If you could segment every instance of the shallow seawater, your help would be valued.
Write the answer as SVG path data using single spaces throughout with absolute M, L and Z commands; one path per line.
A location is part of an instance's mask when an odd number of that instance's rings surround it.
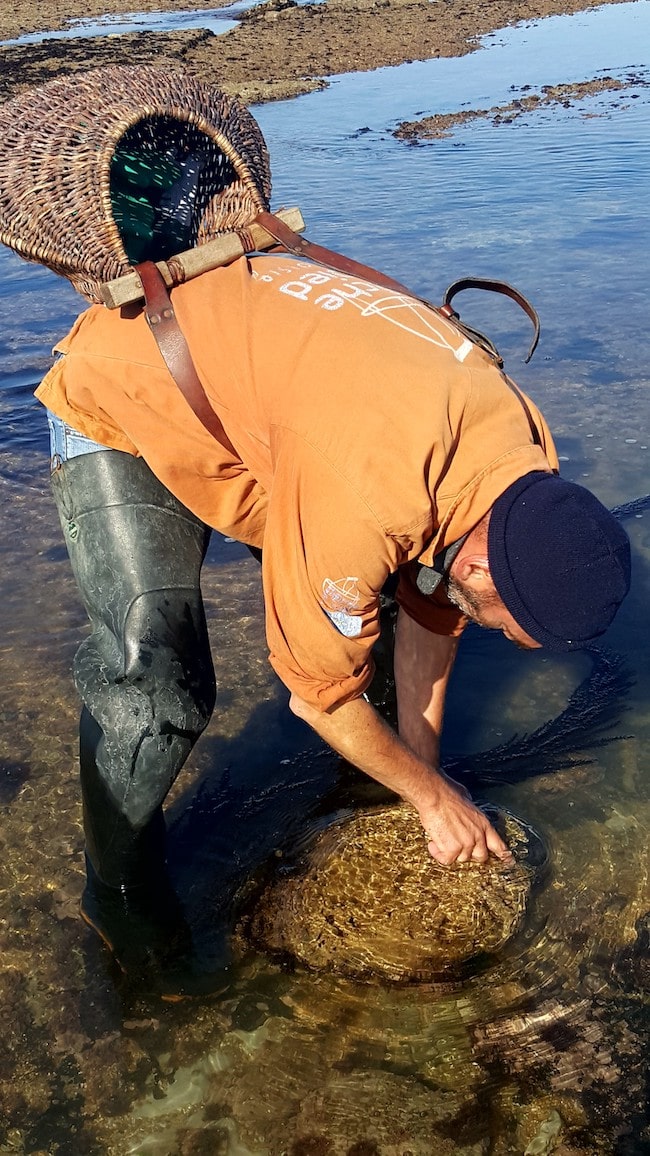
M 508 807 L 543 834 L 551 853 L 551 873 L 533 903 L 526 931 L 497 961 L 450 989 L 371 985 L 283 968 L 254 954 L 232 967 L 222 997 L 196 1006 L 163 1005 L 134 997 L 116 985 L 103 953 L 76 916 L 82 880 L 82 840 L 75 763 L 77 704 L 68 669 L 84 627 L 49 491 L 45 421 L 31 391 L 50 363 L 50 349 L 81 304 L 67 284 L 3 251 L 0 255 L 1 705 L 0 800 L 3 810 L 0 876 L 3 1030 L 0 1040 L 0 1153 L 222 1154 L 230 1156 L 465 1156 L 549 1153 L 640 1156 L 648 1144 L 643 1092 L 647 1027 L 648 863 L 650 511 L 628 519 L 635 564 L 632 592 L 604 644 L 623 660 L 632 685 L 608 689 L 620 718 L 605 746 L 590 747 L 587 726 L 571 739 L 575 766 L 535 776 L 535 755 L 515 782 L 479 787 L 480 796 Z M 509 302 L 460 297 L 461 315 L 489 332 L 505 354 L 508 370 L 542 407 L 557 438 L 565 475 L 587 485 L 612 507 L 650 491 L 650 388 L 647 351 L 650 140 L 649 89 L 640 86 L 496 127 L 488 120 L 458 128 L 448 140 L 410 147 L 390 135 L 399 120 L 462 107 L 485 108 L 512 100 L 512 89 L 637 72 L 648 60 L 650 4 L 639 1 L 499 33 L 471 56 L 335 79 L 327 91 L 256 109 L 274 159 L 275 205 L 300 204 L 313 237 L 385 270 L 438 301 L 449 281 L 470 274 L 508 279 L 532 299 L 542 318 L 542 340 L 532 363 L 523 365 L 529 325 Z M 169 808 L 172 871 L 206 954 L 218 951 L 219 910 L 234 888 L 288 838 L 300 839 L 330 809 L 364 795 L 359 781 L 289 715 L 284 692 L 266 662 L 258 569 L 242 548 L 214 535 L 204 585 L 220 691 L 218 711 L 173 794 Z M 523 654 L 489 633 L 471 630 L 465 637 L 450 696 L 446 755 L 465 757 L 539 727 L 559 714 L 594 663 L 588 655 Z M 540 739 L 537 766 L 547 765 Z

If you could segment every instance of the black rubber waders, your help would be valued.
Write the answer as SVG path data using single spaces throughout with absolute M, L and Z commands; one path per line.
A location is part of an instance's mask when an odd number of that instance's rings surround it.
M 80 766 L 89 880 L 82 902 L 82 914 L 111 948 L 124 971 L 136 966 L 138 957 L 149 967 L 163 940 L 171 946 L 170 918 L 185 942 L 179 907 L 165 871 L 165 827 L 161 805 L 213 710 L 216 688 L 199 580 L 211 531 L 159 483 L 142 459 L 108 449 L 76 457 L 53 469 L 52 486 L 72 566 L 93 629 L 74 656 L 74 681 L 84 704 L 80 727 Z

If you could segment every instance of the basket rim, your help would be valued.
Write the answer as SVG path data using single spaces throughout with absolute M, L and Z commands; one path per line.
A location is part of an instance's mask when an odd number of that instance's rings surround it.
M 130 117 L 123 117 L 106 138 L 106 149 L 102 152 L 110 154 L 111 161 L 120 140 L 129 130 L 144 120 L 160 117 L 191 124 L 210 138 L 231 162 L 245 187 L 260 210 L 265 209 L 265 201 L 247 163 L 226 137 L 201 114 L 186 109 L 150 105 L 141 108 Z M 99 194 L 106 224 L 112 240 L 124 261 L 130 264 L 119 229 L 114 219 L 110 187 L 110 159 L 107 165 L 105 154 L 102 158 L 102 171 L 100 175 Z M 21 255 L 29 256 L 38 261 L 40 257 L 51 254 L 53 250 L 24 239 L 20 234 L 4 227 L 0 232 L 0 242 L 12 248 Z M 57 261 L 60 255 L 57 248 Z M 65 257 L 60 260 L 65 264 Z
M 116 238 L 118 247 L 127 263 L 131 264 L 125 249 L 120 231 L 114 219 L 110 185 L 110 166 L 119 142 L 129 130 L 145 120 L 164 118 L 191 124 L 210 138 L 233 164 L 238 176 L 260 209 L 264 209 L 264 201 L 249 166 L 241 154 L 223 134 L 200 113 L 190 109 L 184 109 L 179 106 L 145 105 L 134 111 L 132 116 L 122 118 L 106 136 L 106 152 L 110 151 L 110 159 L 106 168 L 104 155 L 102 158 L 103 170 L 100 174 L 100 198 L 110 232 Z
M 92 123 L 82 125 L 93 154 L 91 162 L 95 169 L 95 227 L 99 230 L 106 253 L 125 268 L 133 268 L 115 215 L 111 191 L 111 166 L 121 139 L 138 124 L 163 120 L 194 128 L 216 147 L 234 171 L 229 183 L 234 195 L 233 203 L 224 202 L 223 228 L 219 214 L 215 220 L 215 234 L 237 228 L 228 221 L 253 219 L 257 212 L 267 209 L 271 191 L 271 177 L 267 144 L 254 116 L 237 96 L 224 92 L 217 84 L 181 69 L 163 70 L 151 64 L 137 67 L 140 87 L 150 73 L 153 82 L 148 93 L 136 92 L 137 100 L 122 91 L 96 113 L 96 128 L 92 111 L 81 104 L 78 115 Z M 8 179 L 0 219 L 0 242 L 28 261 L 40 263 L 63 275 L 84 295 L 89 295 L 77 282 L 96 287 L 115 276 L 115 272 L 74 266 L 66 234 L 52 230 L 53 236 L 42 235 L 38 222 L 45 209 L 39 210 L 38 197 L 32 201 L 20 191 L 20 165 L 5 156 L 3 175 Z M 78 74 L 74 73 L 53 78 L 29 89 L 0 106 L 0 127 L 7 147 L 11 139 L 17 148 L 14 156 L 40 148 L 39 137 L 57 117 L 56 106 Z M 90 81 L 90 89 L 117 74 L 127 79 L 134 70 L 132 65 L 111 64 L 81 71 L 80 81 Z M 66 109 L 61 104 L 61 124 L 77 128 L 74 98 Z M 25 103 L 31 95 L 37 99 L 31 115 Z M 76 159 L 74 151 L 68 159 L 68 172 L 72 169 Z M 56 138 L 51 157 L 56 168 Z M 43 115 L 39 125 L 39 107 Z M 59 163 L 64 164 L 65 150 Z

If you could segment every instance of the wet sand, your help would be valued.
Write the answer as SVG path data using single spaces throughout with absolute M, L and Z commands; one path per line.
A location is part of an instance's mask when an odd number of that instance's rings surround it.
M 294 0 L 269 0 L 250 11 L 237 27 L 221 36 L 202 29 L 170 33 L 144 32 L 4 47 L 0 51 L 0 101 L 51 77 L 102 64 L 135 62 L 184 67 L 220 83 L 223 88 L 250 103 L 283 98 L 324 86 L 328 76 L 351 71 L 364 71 L 414 60 L 461 55 L 473 50 L 478 37 L 515 23 L 599 6 L 599 0 L 333 0 L 299 7 Z M 20 0 L 0 11 L 0 39 L 11 39 L 28 32 L 61 29 L 71 20 L 114 13 L 178 10 L 176 0 L 68 0 L 65 10 L 54 0 Z M 219 0 L 203 0 L 199 8 L 220 9 Z

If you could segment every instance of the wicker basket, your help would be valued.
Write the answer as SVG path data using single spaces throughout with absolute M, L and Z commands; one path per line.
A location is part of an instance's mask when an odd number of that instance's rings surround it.
M 67 277 L 84 297 L 97 302 L 97 285 L 123 275 L 141 259 L 163 259 L 175 251 L 204 243 L 223 233 L 243 229 L 260 211 L 268 209 L 271 184 L 267 150 L 260 129 L 247 108 L 215 87 L 183 72 L 169 72 L 150 67 L 111 66 L 57 79 L 23 94 L 0 107 L 0 240 L 28 260 L 36 261 Z M 170 208 L 169 187 L 182 171 L 186 182 L 198 170 L 189 199 Z M 139 243 L 135 232 L 142 226 L 144 240 Z M 154 234 L 158 252 L 150 251 Z M 187 157 L 199 164 L 188 169 Z

